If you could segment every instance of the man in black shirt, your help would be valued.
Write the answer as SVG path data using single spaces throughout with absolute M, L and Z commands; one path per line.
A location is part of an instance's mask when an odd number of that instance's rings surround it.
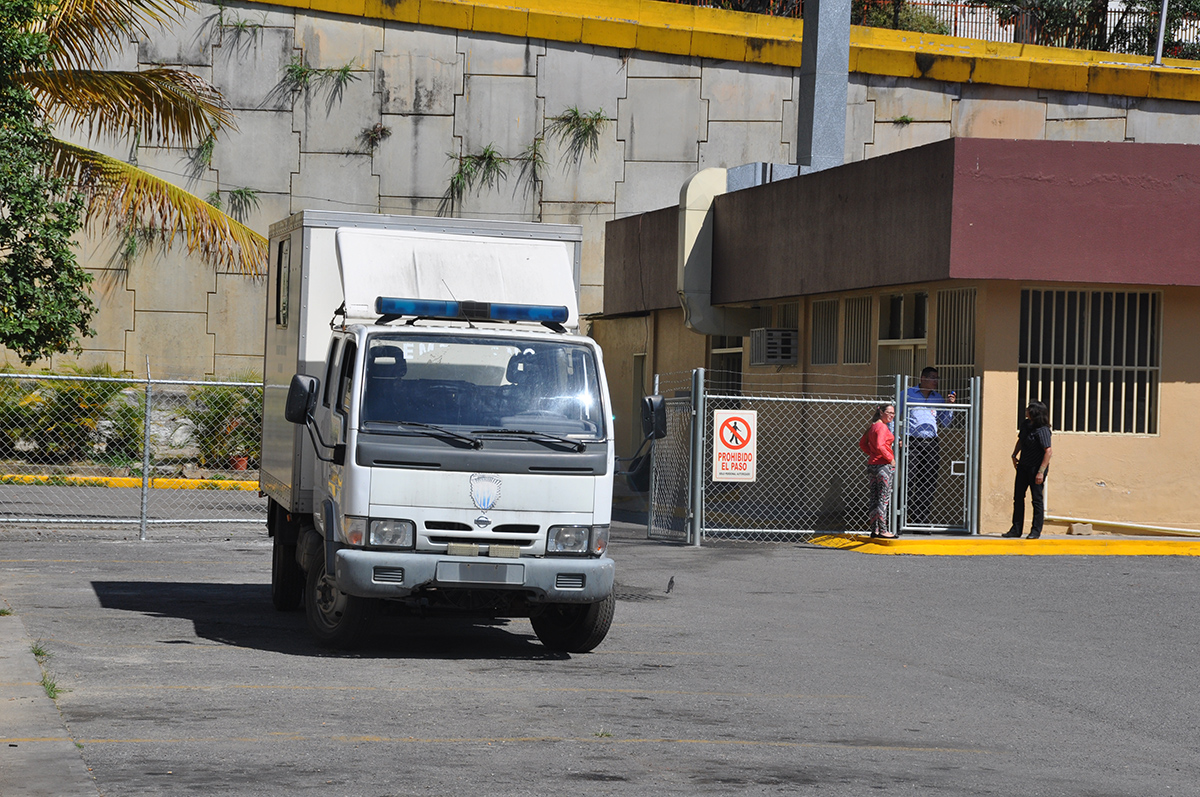
M 1039 401 L 1031 401 L 1026 409 L 1025 419 L 1020 428 L 1012 456 L 1012 462 L 1015 469 L 1014 502 L 1012 525 L 1003 537 L 1016 538 L 1021 536 L 1024 519 L 1025 494 L 1028 489 L 1033 507 L 1033 515 L 1030 532 L 1026 539 L 1039 539 L 1044 521 L 1044 485 L 1052 455 L 1051 436 L 1047 405 Z

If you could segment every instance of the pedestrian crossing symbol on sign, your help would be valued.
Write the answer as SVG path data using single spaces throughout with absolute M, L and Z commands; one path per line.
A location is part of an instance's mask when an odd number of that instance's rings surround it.
M 714 451 L 712 481 L 756 481 L 756 411 L 718 410 L 713 412 Z

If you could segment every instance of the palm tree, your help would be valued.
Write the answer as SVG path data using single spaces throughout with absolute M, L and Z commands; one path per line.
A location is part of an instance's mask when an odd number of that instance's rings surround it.
M 125 40 L 147 38 L 151 29 L 177 20 L 195 7 L 190 0 L 54 0 L 38 30 L 49 37 L 49 65 L 13 76 L 15 81 L 28 88 L 48 118 L 71 130 L 118 137 L 133 136 L 138 142 L 194 148 L 235 124 L 219 92 L 202 79 L 183 70 L 161 67 L 138 71 L 110 71 L 101 67 Z M 55 138 L 53 170 L 85 193 L 87 221 L 103 230 L 151 230 L 167 249 L 181 233 L 189 251 L 198 253 L 212 265 L 248 274 L 260 274 L 266 261 L 266 239 L 198 197 L 131 164 Z

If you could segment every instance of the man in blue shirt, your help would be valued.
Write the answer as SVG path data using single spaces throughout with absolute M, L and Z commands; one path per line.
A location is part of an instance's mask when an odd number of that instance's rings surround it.
M 908 491 L 907 522 L 916 525 L 930 524 L 930 507 L 936 490 L 940 456 L 939 430 L 952 422 L 952 412 L 937 411 L 927 406 L 907 406 L 911 404 L 932 404 L 953 403 L 957 400 L 953 391 L 944 397 L 936 390 L 939 379 L 937 368 L 927 367 L 922 370 L 918 386 L 908 388 L 903 399 L 901 411 L 907 422 L 905 441 L 909 447 L 907 458 L 908 473 L 907 478 Z

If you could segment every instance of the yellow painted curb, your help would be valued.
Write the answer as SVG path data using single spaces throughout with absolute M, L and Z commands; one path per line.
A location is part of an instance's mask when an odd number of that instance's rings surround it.
M 1185 538 L 1175 539 L 1135 539 L 1115 537 L 1095 538 L 1043 538 L 1038 540 L 1008 539 L 992 536 L 956 537 L 928 537 L 907 535 L 893 540 L 872 539 L 868 536 L 847 534 L 816 536 L 811 542 L 821 546 L 874 554 L 896 554 L 950 556 L 995 555 L 1008 556 L 1067 555 L 1110 556 L 1174 555 L 1185 556 L 1200 556 L 1200 539 Z
M 110 488 L 140 488 L 143 480 L 138 477 L 104 477 L 1 474 L 0 484 L 53 485 L 103 487 Z M 259 491 L 259 482 L 252 481 L 208 479 L 152 478 L 149 486 L 154 489 L 194 489 L 198 490 Z
M 803 21 L 650 0 L 349 0 L 272 0 L 271 5 L 442 28 L 655 52 L 712 59 L 798 66 Z M 1200 62 L 1165 58 L 1162 66 L 1151 66 L 1151 57 L 968 39 L 944 35 L 851 26 L 850 70 L 860 73 L 1051 90 L 1192 101 L 1200 100 Z

